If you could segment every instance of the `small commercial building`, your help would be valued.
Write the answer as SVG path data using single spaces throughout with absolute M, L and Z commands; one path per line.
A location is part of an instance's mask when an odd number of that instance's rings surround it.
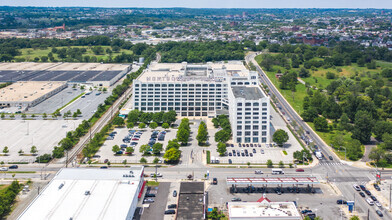
M 250 219 L 255 220 L 298 220 L 302 219 L 300 214 L 295 206 L 294 202 L 273 202 L 267 198 L 264 193 L 262 198 L 255 202 L 228 202 L 229 220 L 248 220 Z
M 207 199 L 207 195 L 204 189 L 204 182 L 182 182 L 180 186 L 179 198 L 178 203 L 177 220 L 196 220 L 205 219 L 206 215 Z
M 34 106 L 52 96 L 67 87 L 67 82 L 54 82 L 42 81 L 38 82 L 28 81 L 21 81 L 12 84 L 6 87 L 0 89 L 0 107 L 18 107 L 21 109 L 23 109 Z
M 121 219 L 132 220 L 137 206 L 139 196 L 144 187 L 144 181 L 143 176 L 144 168 L 141 166 L 129 167 L 131 168 L 117 169 L 75 168 L 62 168 L 51 181 L 18 218 L 20 220 L 43 219 L 63 220 L 92 219 L 108 219 L 106 220 Z

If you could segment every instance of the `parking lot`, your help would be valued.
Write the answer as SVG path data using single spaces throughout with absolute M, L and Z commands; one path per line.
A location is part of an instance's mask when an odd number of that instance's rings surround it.
M 306 186 L 300 186 L 301 191 L 299 193 L 293 192 L 288 192 L 287 188 L 280 195 L 275 192 L 277 186 L 271 186 L 267 188 L 268 193 L 266 193 L 267 198 L 273 201 L 295 201 L 300 211 L 302 210 L 309 209 L 324 219 L 333 220 L 340 218 L 341 214 L 340 210 L 343 208 L 347 209 L 347 206 L 337 205 L 336 200 L 340 198 L 328 184 L 321 184 L 317 185 L 315 194 L 311 193 L 305 191 Z M 226 211 L 226 202 L 230 202 L 234 198 L 240 198 L 242 201 L 255 202 L 263 196 L 263 192 L 243 193 L 245 192 L 237 193 L 230 193 L 230 186 L 227 186 L 224 179 L 218 179 L 218 185 L 211 185 L 208 187 L 209 195 L 209 207 L 222 207 Z
M 272 135 L 275 130 L 282 129 L 286 131 L 289 135 L 289 139 L 287 143 L 282 147 L 272 147 L 272 145 L 266 144 L 245 144 L 245 147 L 236 143 L 229 141 L 229 145 L 227 148 L 227 156 L 219 156 L 219 154 L 216 150 L 216 143 L 212 141 L 211 156 L 219 159 L 219 163 L 229 163 L 229 158 L 233 164 L 246 164 L 248 161 L 252 164 L 264 164 L 270 159 L 276 164 L 282 161 L 286 164 L 293 163 L 293 153 L 296 151 L 300 151 L 303 149 L 294 136 L 287 127 L 285 122 L 275 110 L 271 108 L 271 141 L 272 143 Z M 210 129 L 208 130 L 210 137 L 210 139 L 214 139 L 214 135 L 217 130 L 215 129 Z M 287 155 L 283 154 L 283 150 L 287 151 Z M 246 156 L 246 149 L 248 152 L 248 156 Z M 233 149 L 237 153 L 234 155 Z
M 72 113 L 77 111 L 79 108 L 82 113 L 82 117 L 79 117 L 80 119 L 85 120 L 89 119 L 95 112 L 96 111 L 99 104 L 104 103 L 105 99 L 109 96 L 110 96 L 110 92 L 107 92 L 103 93 L 98 91 L 92 91 L 91 94 L 82 96 L 69 105 L 63 109 L 61 111 L 62 114 L 66 112 L 71 111 Z
M 170 183 L 166 182 L 164 182 L 159 184 L 159 186 L 155 186 L 147 187 L 145 195 L 144 199 L 145 198 L 150 199 L 149 202 L 144 202 L 144 204 L 149 204 L 148 207 L 145 207 L 141 216 L 141 220 L 162 220 L 163 218 L 164 213 L 167 208 L 167 201 L 169 196 L 170 198 Z M 146 193 L 147 194 L 154 194 L 155 197 L 146 197 Z
M 157 139 L 156 143 L 163 143 L 163 149 L 160 156 L 150 155 L 152 156 L 142 156 L 142 153 L 139 152 L 141 145 L 148 144 L 149 141 L 153 132 L 153 130 L 149 128 L 143 129 L 142 130 L 138 129 L 129 129 L 125 128 L 115 128 L 113 132 L 117 132 L 113 140 L 107 140 L 96 154 L 100 156 L 98 160 L 101 164 L 107 159 L 112 163 L 122 163 L 125 158 L 128 163 L 139 163 L 141 158 L 144 157 L 151 164 L 156 157 L 163 161 L 164 150 L 167 145 L 169 140 L 175 139 L 176 134 L 176 130 L 168 129 L 166 133 L 165 137 L 163 141 Z M 115 155 L 111 148 L 115 145 L 119 145 L 117 146 L 125 145 L 128 147 L 132 145 L 134 141 L 136 144 L 134 152 L 132 155 L 120 154 Z M 124 143 L 123 139 L 129 135 L 129 130 L 135 130 L 135 132 L 141 132 L 139 140 L 132 140 L 133 138 L 129 141 L 131 143 Z M 158 128 L 154 130 L 162 133 L 163 129 L 162 128 Z
M 66 136 L 66 132 L 73 130 L 81 123 L 81 120 L 2 120 L 0 124 L 0 138 L 1 142 L 0 149 L 1 154 L 6 145 L 9 149 L 8 156 L 1 156 L 0 161 L 8 162 L 11 161 L 15 162 L 22 161 L 30 162 L 35 160 L 36 156 L 19 156 L 19 151 L 23 150 L 25 154 L 29 154 L 30 150 L 33 145 L 37 147 L 38 153 L 39 155 L 47 153 L 52 153 L 53 147 L 57 145 L 60 140 Z
M 63 90 L 56 94 L 50 97 L 37 105 L 30 108 L 28 110 L 26 113 L 32 114 L 33 112 L 34 114 L 41 113 L 39 114 L 45 113 L 50 114 L 57 110 L 59 108 L 71 101 L 74 98 L 83 92 L 80 88 L 74 90 L 73 88 L 69 86 Z

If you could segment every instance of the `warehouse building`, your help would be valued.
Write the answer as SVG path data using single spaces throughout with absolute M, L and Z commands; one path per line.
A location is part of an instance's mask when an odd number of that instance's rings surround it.
M 229 61 L 203 64 L 173 63 L 152 63 L 133 83 L 133 89 L 132 104 L 133 108 L 146 112 L 155 112 L 175 110 L 179 116 L 186 117 L 214 117 L 220 114 L 225 114 L 229 115 L 233 128 L 233 140 L 239 143 L 269 143 L 270 126 L 269 119 L 269 97 L 265 95 L 259 87 L 258 75 L 257 72 L 247 70 L 241 61 Z M 250 103 L 251 108 L 247 107 Z M 241 95 L 242 92 L 247 95 Z
M 273 202 L 267 198 L 266 198 L 265 193 L 262 198 L 255 202 L 228 202 L 229 218 L 231 220 L 246 220 L 250 219 L 255 220 L 275 220 L 273 219 L 280 220 L 298 220 L 302 219 L 300 214 L 297 209 L 294 202 Z
M 54 219 L 58 220 L 62 219 L 66 220 L 73 219 L 105 219 L 109 220 L 116 219 L 124 219 L 129 220 L 133 219 L 139 196 L 144 187 L 143 174 L 144 170 L 143 167 L 132 166 L 131 168 L 121 169 L 62 168 L 51 181 L 23 212 L 18 219 L 22 220 L 26 219 Z
M 108 87 L 114 84 L 131 70 L 131 65 L 125 64 L 111 64 L 89 63 L 44 63 L 25 62 L 21 63 L 0 63 L 0 82 L 34 81 L 58 81 L 72 83 L 78 83 L 89 84 L 93 86 L 101 86 Z
M 21 81 L 12 84 L 4 88 L 0 89 L 0 107 L 18 107 L 19 109 L 23 109 L 34 106 L 57 93 L 67 87 L 66 82 L 51 82 L 43 81 L 37 82 Z

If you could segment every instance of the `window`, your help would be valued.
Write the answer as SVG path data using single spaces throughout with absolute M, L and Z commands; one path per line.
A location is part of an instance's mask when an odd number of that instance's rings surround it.
M 256 130 L 260 129 L 259 128 L 259 126 L 257 125 L 253 125 L 253 129 Z
M 251 103 L 245 103 L 245 106 L 251 106 Z
M 242 111 L 242 108 L 237 108 L 237 111 Z
M 267 106 L 269 104 L 267 103 L 262 103 L 262 106 Z
M 242 141 L 241 142 L 242 138 L 240 137 L 237 138 L 237 143 L 241 143 Z
M 253 143 L 258 143 L 258 137 L 253 137 Z
M 237 127 L 237 130 L 241 130 L 242 128 L 241 124 L 240 126 L 239 124 Z
M 250 131 L 246 131 L 245 134 L 245 136 L 250 136 L 251 132 Z
M 262 139 L 262 143 L 266 143 L 266 138 L 264 136 Z
M 259 111 L 259 108 L 253 108 L 253 111 Z
M 250 137 L 245 137 L 245 143 L 249 143 L 251 139 Z
M 242 124 L 242 121 L 237 121 L 237 124 Z
M 241 136 L 242 134 L 242 132 L 241 131 L 237 131 L 237 136 Z
M 266 130 L 267 128 L 267 126 L 263 125 L 262 128 L 262 130 Z
M 237 106 L 242 106 L 242 103 L 237 103 Z
M 253 106 L 259 106 L 259 104 L 260 103 L 257 102 L 253 103 Z
M 245 128 L 245 130 L 250 130 L 251 128 L 251 126 L 250 125 L 246 125 Z
M 253 136 L 258 136 L 259 132 L 257 131 L 253 131 Z
M 266 136 L 267 134 L 267 132 L 266 131 L 262 131 L 262 136 Z

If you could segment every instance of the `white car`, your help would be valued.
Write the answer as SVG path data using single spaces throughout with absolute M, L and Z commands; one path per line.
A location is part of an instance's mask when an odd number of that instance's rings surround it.
M 261 170 L 255 170 L 255 174 L 263 174 L 263 171 Z
M 353 184 L 353 188 L 357 191 L 361 191 L 360 187 L 356 184 Z
M 373 200 L 371 198 L 367 198 L 366 200 L 369 205 L 373 206 L 374 204 Z
M 162 177 L 162 174 L 158 173 L 157 172 L 156 177 Z M 150 176 L 150 177 L 154 177 L 155 173 L 151 173 Z
M 375 201 L 374 203 L 376 206 L 381 207 L 382 206 L 379 201 Z
M 0 171 L 8 171 L 8 167 L 0 167 Z

